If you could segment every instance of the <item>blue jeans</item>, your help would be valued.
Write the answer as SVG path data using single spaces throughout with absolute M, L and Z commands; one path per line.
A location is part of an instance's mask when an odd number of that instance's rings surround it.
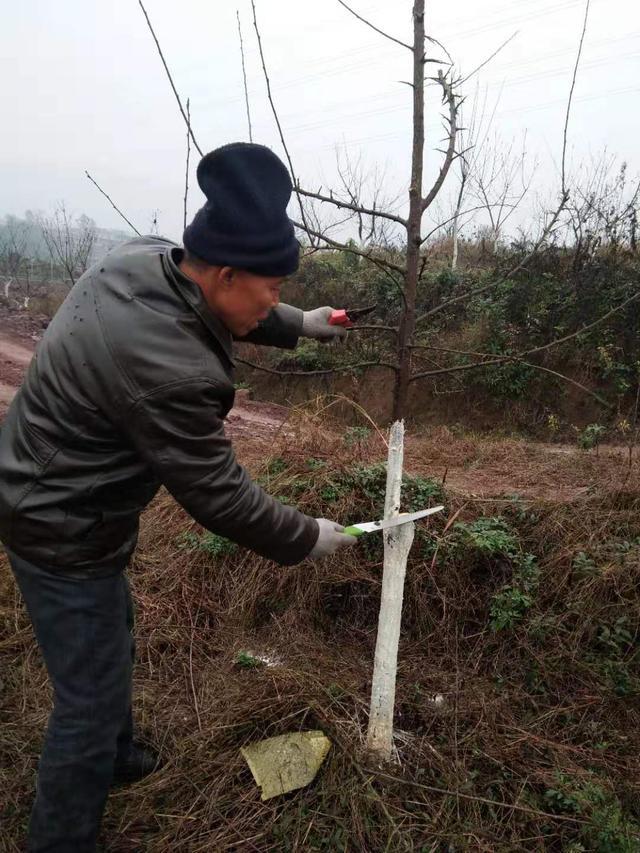
M 12 568 L 29 613 L 54 691 L 54 706 L 50 716 L 38 769 L 36 796 L 30 820 L 28 850 L 33 853 L 88 853 L 95 850 L 100 824 L 116 760 L 126 755 L 132 740 L 131 687 L 134 649 L 133 638 L 133 610 L 127 578 L 121 573 L 104 578 L 73 579 L 31 564 L 8 551 Z

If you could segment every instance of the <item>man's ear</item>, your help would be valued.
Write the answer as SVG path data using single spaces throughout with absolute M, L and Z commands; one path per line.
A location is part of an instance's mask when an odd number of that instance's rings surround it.
M 225 288 L 229 288 L 233 285 L 235 276 L 235 271 L 233 267 L 225 266 L 220 268 L 218 277 L 220 282 Z

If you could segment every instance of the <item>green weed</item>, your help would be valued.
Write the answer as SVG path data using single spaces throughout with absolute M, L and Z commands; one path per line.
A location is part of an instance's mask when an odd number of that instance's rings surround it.
M 236 655 L 234 659 L 235 664 L 242 668 L 251 669 L 260 668 L 265 666 L 265 662 L 252 654 L 250 652 L 241 650 Z
M 640 826 L 625 814 L 619 800 L 612 791 L 605 788 L 593 774 L 583 778 L 573 778 L 563 773 L 556 773 L 556 785 L 546 790 L 544 796 L 548 807 L 557 813 L 574 815 L 585 819 L 586 823 L 580 827 L 580 842 L 586 845 L 583 849 L 599 853 L 636 853 L 640 848 Z
M 597 423 L 588 424 L 583 430 L 578 431 L 577 436 L 577 442 L 581 449 L 586 450 L 597 448 L 606 432 L 606 427 Z
M 502 516 L 481 518 L 469 523 L 459 522 L 454 525 L 453 545 L 461 549 L 470 549 L 475 550 L 488 557 L 496 557 L 500 556 L 513 557 L 519 553 L 519 544 L 517 534 Z
M 191 531 L 188 531 L 181 534 L 176 540 L 178 547 L 190 550 L 196 550 L 218 558 L 231 555 L 238 549 L 236 544 L 216 534 L 209 532 L 205 532 L 201 534 L 197 534 Z

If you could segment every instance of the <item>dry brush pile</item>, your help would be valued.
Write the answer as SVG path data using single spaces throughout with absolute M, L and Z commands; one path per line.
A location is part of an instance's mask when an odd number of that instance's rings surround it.
M 137 608 L 138 663 L 135 675 L 135 707 L 144 734 L 161 748 L 166 766 L 149 780 L 111 794 L 104 824 L 104 846 L 109 851 L 501 851 L 635 851 L 640 849 L 640 682 L 638 633 L 640 626 L 640 495 L 635 491 L 598 491 L 574 504 L 531 503 L 518 498 L 478 504 L 444 492 L 439 482 L 418 476 L 406 479 L 405 509 L 445 500 L 448 516 L 418 530 L 409 564 L 399 664 L 396 725 L 398 763 L 379 772 L 363 753 L 381 577 L 382 542 L 371 535 L 349 552 L 322 563 L 282 569 L 196 527 L 168 496 L 162 494 L 144 517 L 141 541 L 131 573 Z M 0 588 L 2 834 L 0 848 L 17 852 L 26 822 L 40 740 L 49 705 L 45 676 L 27 621 L 5 569 Z M 310 512 L 353 522 L 381 514 L 385 478 L 372 439 L 347 442 L 309 429 L 285 436 L 256 473 L 271 493 Z M 238 750 L 249 742 L 288 731 L 320 727 L 334 744 L 317 781 L 307 789 L 264 803 Z

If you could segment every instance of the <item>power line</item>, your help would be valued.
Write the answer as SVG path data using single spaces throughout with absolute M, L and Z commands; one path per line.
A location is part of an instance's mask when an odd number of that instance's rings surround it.
M 362 144 L 406 137 L 405 133 L 393 132 L 366 136 L 361 138 L 326 144 L 312 150 L 316 151 L 334 149 L 338 144 L 344 147 L 350 147 Z M 627 87 L 625 88 L 606 90 L 602 92 L 574 98 L 574 102 L 577 103 L 600 99 L 606 97 L 611 97 L 640 92 L 640 87 Z M 495 115 L 501 115 L 517 113 L 524 113 L 544 109 L 561 104 L 566 104 L 566 98 L 562 98 L 526 107 L 520 107 L 499 112 Z M 427 126 L 426 131 L 437 129 L 438 125 Z
M 531 80 L 540 79 L 562 73 L 568 69 L 562 68 L 545 70 L 521 77 L 512 78 L 506 81 L 496 78 L 483 81 L 486 86 L 501 84 L 504 88 Z M 510 68 L 526 68 L 564 55 L 573 55 L 574 48 L 564 50 L 554 51 L 533 59 L 511 63 L 501 67 L 499 71 L 505 71 Z M 346 110 L 350 116 L 362 114 L 353 114 L 354 98 L 328 104 L 322 107 L 324 114 L 329 110 Z M 636 56 L 636 52 L 618 54 L 610 59 L 603 57 L 599 59 L 595 59 L 583 64 L 584 68 L 595 67 L 599 64 L 616 61 Z M 367 104 L 382 103 L 389 101 L 398 101 L 398 89 L 367 98 Z M 602 39 L 598 42 L 592 43 L 592 46 L 602 46 L 606 44 L 634 41 L 639 37 L 640 32 L 623 37 Z M 284 121 L 300 117 L 306 114 L 317 115 L 318 107 L 316 105 L 307 110 L 297 109 L 295 113 L 284 113 L 282 117 Z M 294 125 L 289 129 L 294 130 L 306 127 L 307 122 L 300 125 Z M 318 122 L 312 122 L 309 126 L 322 126 L 326 121 Z M 397 111 L 401 107 L 393 106 L 389 111 Z
M 396 49 L 380 50 L 378 43 L 372 43 L 370 47 L 362 47 L 342 53 L 336 54 L 328 59 L 324 58 L 307 63 L 307 67 L 321 66 L 322 70 L 317 72 L 278 82 L 277 87 L 279 91 L 303 85 L 315 79 L 331 77 L 364 68 L 382 64 L 384 60 L 396 55 Z M 477 34 L 524 22 L 582 5 L 583 0 L 566 0 L 562 3 L 549 5 L 523 16 L 518 16 L 507 19 L 502 19 L 496 24 L 486 24 L 460 33 L 456 32 L 454 37 L 464 40 Z M 370 50 L 375 50 L 376 54 L 373 58 L 357 62 L 350 62 L 330 68 L 326 66 L 345 55 L 351 58 L 361 52 L 366 52 Z M 219 99 L 217 98 L 200 101 L 200 105 L 219 106 L 240 102 L 245 96 L 238 87 L 239 94 Z M 258 95 L 258 89 L 250 89 L 250 95 Z M 479 16 L 477 20 L 486 20 L 486 18 Z M 247 51 L 247 55 L 253 54 L 253 51 Z M 503 8 L 514 8 L 511 5 Z
M 336 115 L 332 118 L 290 126 L 286 129 L 288 134 L 299 134 L 325 127 L 347 120 L 353 120 L 404 112 L 410 113 L 411 106 L 409 102 L 404 102 L 384 109 L 376 108 L 359 111 L 351 111 L 345 115 Z M 503 88 L 507 88 L 538 80 L 551 79 L 565 74 L 571 68 L 564 66 L 562 68 L 554 69 L 532 75 L 527 75 L 504 82 Z M 639 52 L 633 52 L 628 54 L 607 59 L 596 60 L 582 65 L 583 70 L 605 66 L 627 58 L 639 56 Z

